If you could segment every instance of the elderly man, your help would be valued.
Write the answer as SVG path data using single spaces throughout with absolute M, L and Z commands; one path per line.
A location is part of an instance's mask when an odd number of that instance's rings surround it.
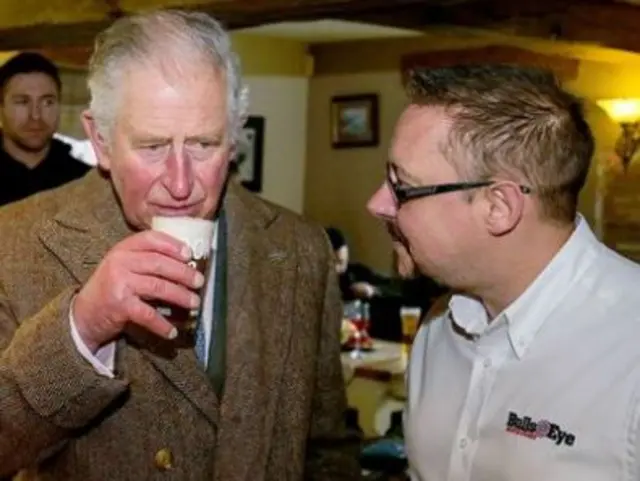
M 640 301 L 636 291 L 640 281 L 640 267 L 601 245 L 577 211 L 577 198 L 586 178 L 594 148 L 593 138 L 578 102 L 559 87 L 551 74 L 509 66 L 468 66 L 414 72 L 409 85 L 410 103 L 397 124 L 385 181 L 369 202 L 369 210 L 389 224 L 401 271 L 408 275 L 416 268 L 455 289 L 446 311 L 421 327 L 414 344 L 409 367 L 406 439 L 413 480 L 521 480 L 568 481 L 637 480 L 640 473 Z
M 246 94 L 228 36 L 214 19 L 199 13 L 156 12 L 120 19 L 98 38 L 89 73 L 91 105 L 83 120 L 96 152 L 100 169 L 57 191 L 39 195 L 0 210 L 0 390 L 0 478 L 28 467 L 43 479 L 73 481 L 136 480 L 344 480 L 358 478 L 357 461 L 349 446 L 356 440 L 343 429 L 345 397 L 339 353 L 340 306 L 331 250 L 322 229 L 226 183 L 229 160 L 247 111 Z M 190 252 L 180 241 L 149 229 L 153 215 L 216 219 L 218 235 L 212 247 L 215 266 L 206 278 L 185 262 Z M 204 301 L 199 325 L 209 349 L 198 358 L 192 345 L 178 341 L 176 328 L 151 307 L 156 300 L 188 308 Z M 203 300 L 194 294 L 203 285 Z

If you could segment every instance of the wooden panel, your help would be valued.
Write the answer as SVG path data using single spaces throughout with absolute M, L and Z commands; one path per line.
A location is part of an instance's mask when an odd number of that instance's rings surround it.
M 640 7 L 629 5 L 593 5 L 580 8 L 574 7 L 561 19 L 559 31 L 563 37 L 577 41 L 595 42 L 610 47 L 633 51 L 640 51 Z
M 640 51 L 640 6 L 621 3 L 609 0 L 480 0 L 478 1 L 440 5 L 428 5 L 384 11 L 372 11 L 360 14 L 356 17 L 346 15 L 342 17 L 354 20 L 369 21 L 385 25 L 409 28 L 428 28 L 432 26 L 464 26 L 485 29 L 520 36 L 530 36 L 554 40 L 578 41 L 598 44 L 604 46 L 632 51 Z
M 435 26 L 471 26 L 519 35 L 587 42 L 640 52 L 640 7 L 617 3 L 611 0 L 467 0 L 453 2 L 444 0 L 316 0 L 50 0 L 44 3 L 38 0 L 0 0 L 0 50 L 5 50 L 91 44 L 94 36 L 116 16 L 154 7 L 177 7 L 207 11 L 220 19 L 230 29 L 246 27 L 287 20 L 309 20 L 321 18 L 338 18 L 393 26 L 425 29 Z
M 603 218 L 603 241 L 609 246 L 624 255 L 636 261 L 640 261 L 640 166 L 632 162 L 627 173 L 620 168 L 610 168 L 605 175 L 605 182 Z
M 88 0 L 0 0 L 0 29 L 15 27 L 49 24 L 53 23 L 64 24 L 73 24 L 79 22 L 96 21 L 104 18 L 108 11 L 108 7 L 104 1 Z
M 401 65 L 404 79 L 411 68 L 433 68 L 464 64 L 488 63 L 501 64 L 512 64 L 543 68 L 553 71 L 561 81 L 573 80 L 578 76 L 579 60 L 564 57 L 544 54 L 509 46 L 495 45 L 491 46 L 473 49 L 448 50 L 438 51 L 420 52 L 407 55 L 402 58 Z
M 12 8 L 5 7 L 5 2 L 0 0 L 0 50 L 28 49 L 63 46 L 85 46 L 91 44 L 95 35 L 107 26 L 114 17 L 152 8 L 178 7 L 208 12 L 216 17 L 230 29 L 240 28 L 287 20 L 304 20 L 335 17 L 341 15 L 355 15 L 389 6 L 388 0 L 169 0 L 84 0 L 74 3 L 70 0 L 51 0 L 53 7 L 46 9 L 46 16 L 42 12 L 42 3 L 38 0 L 26 0 L 26 4 L 16 7 L 17 2 L 10 3 Z M 420 4 L 438 4 L 443 0 L 393 0 L 396 8 Z
M 39 49 L 38 52 L 50 59 L 60 67 L 79 68 L 83 69 L 87 67 L 90 56 L 92 52 L 92 47 L 62 47 L 60 48 L 55 48 Z

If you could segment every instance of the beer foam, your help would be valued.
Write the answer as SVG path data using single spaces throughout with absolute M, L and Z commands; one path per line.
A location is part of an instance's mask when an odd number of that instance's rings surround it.
M 207 258 L 212 247 L 212 243 L 215 227 L 215 223 L 210 220 L 188 217 L 171 217 L 155 216 L 152 220 L 152 230 L 159 231 L 165 233 L 185 243 L 191 248 L 193 259 L 200 259 Z

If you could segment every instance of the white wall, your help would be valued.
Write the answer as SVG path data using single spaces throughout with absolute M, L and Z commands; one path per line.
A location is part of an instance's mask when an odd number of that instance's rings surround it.
M 303 210 L 306 155 L 307 127 L 308 78 L 299 77 L 268 76 L 250 76 L 245 78 L 250 90 L 250 115 L 260 115 L 265 117 L 263 170 L 262 197 L 268 200 L 299 213 Z
M 89 101 L 89 94 L 86 82 L 86 71 L 79 69 L 68 69 L 60 68 L 60 74 L 62 85 L 62 99 L 60 107 L 60 120 L 59 133 L 80 139 L 87 137 L 86 136 L 80 120 L 82 112 L 86 109 Z
M 381 273 L 392 273 L 392 247 L 388 233 L 382 222 L 370 215 L 366 209 L 367 202 L 384 180 L 389 145 L 395 123 L 407 101 L 402 85 L 400 69 L 394 71 L 361 73 L 346 75 L 326 75 L 313 77 L 310 84 L 307 163 L 305 201 L 305 213 L 309 218 L 326 226 L 335 226 L 343 232 L 350 246 L 350 251 L 354 260 L 361 262 Z M 330 105 L 332 96 L 376 92 L 379 96 L 379 132 L 380 142 L 378 146 L 347 149 L 332 149 L 330 134 L 331 115 Z

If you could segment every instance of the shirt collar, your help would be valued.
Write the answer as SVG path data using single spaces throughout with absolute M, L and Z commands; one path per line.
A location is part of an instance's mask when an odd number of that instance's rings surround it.
M 576 222 L 576 228 L 568 240 L 555 255 L 551 261 L 522 294 L 491 322 L 491 326 L 505 321 L 508 325 L 508 335 L 511 346 L 518 358 L 523 356 L 540 328 L 549 315 L 591 262 L 600 244 L 582 216 L 578 215 Z M 490 326 L 488 315 L 483 305 L 478 299 L 462 294 L 457 294 L 451 297 L 449 306 L 454 322 L 472 337 L 477 337 L 487 332 Z
M 218 243 L 218 228 L 219 224 L 218 220 L 214 220 L 214 230 L 212 238 L 212 243 L 211 247 L 213 252 L 217 251 Z

